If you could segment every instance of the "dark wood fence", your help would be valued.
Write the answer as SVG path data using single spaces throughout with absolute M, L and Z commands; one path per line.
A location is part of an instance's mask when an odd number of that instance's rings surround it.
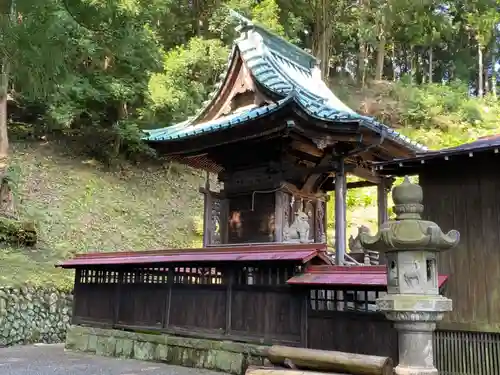
M 434 341 L 434 352 L 435 364 L 441 375 L 496 375 L 500 374 L 500 334 L 496 333 L 470 332 L 463 331 L 439 330 L 435 332 Z
M 398 340 L 397 333 L 393 326 L 392 322 L 388 321 L 382 314 L 376 311 L 375 300 L 384 292 L 380 290 L 365 290 L 360 288 L 352 290 L 337 290 L 314 289 L 309 290 L 308 333 L 308 348 L 333 350 L 372 355 L 389 356 L 397 363 L 398 357 Z
M 322 349 L 327 349 L 358 353 L 391 356 L 397 363 L 397 335 L 390 322 L 375 311 L 375 299 L 381 291 L 371 290 L 321 290 L 303 286 L 290 286 L 285 283 L 290 277 L 301 271 L 301 266 L 293 263 L 281 263 L 277 265 L 267 264 L 190 267 L 174 266 L 163 268 L 77 269 L 76 275 L 73 323 L 78 324 L 141 331 L 153 331 L 201 337 L 267 344 L 276 343 Z

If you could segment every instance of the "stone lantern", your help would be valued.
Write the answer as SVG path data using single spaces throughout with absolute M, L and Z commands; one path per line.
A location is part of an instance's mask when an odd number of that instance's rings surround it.
M 438 252 L 450 249 L 459 243 L 459 233 L 453 230 L 446 234 L 442 232 L 438 225 L 430 221 L 421 219 L 423 194 L 421 187 L 405 178 L 404 182 L 393 189 L 392 196 L 395 206 L 396 218 L 385 223 L 376 235 L 362 234 L 360 240 L 364 248 L 385 253 L 387 261 L 387 295 L 376 300 L 378 309 L 390 320 L 394 321 L 399 336 L 399 364 L 394 371 L 398 375 L 436 375 L 438 372 L 434 365 L 433 356 L 433 333 L 436 327 L 436 322 L 442 319 L 444 313 L 452 310 L 452 300 L 439 295 L 437 258 Z

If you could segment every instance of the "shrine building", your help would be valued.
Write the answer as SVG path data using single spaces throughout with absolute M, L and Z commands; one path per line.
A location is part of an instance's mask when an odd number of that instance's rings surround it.
M 376 120 L 356 113 L 336 97 L 321 78 L 318 60 L 301 49 L 237 14 L 240 36 L 235 42 L 224 75 L 211 97 L 195 115 L 182 123 L 149 131 L 144 140 L 161 155 L 178 162 L 216 174 L 224 188 L 219 192 L 210 191 L 210 185 L 202 190 L 205 194 L 204 246 L 276 242 L 326 243 L 326 204 L 329 191 L 335 191 L 335 234 L 336 264 L 343 264 L 346 251 L 346 189 L 378 185 L 379 224 L 387 219 L 387 194 L 391 181 L 375 173 L 369 163 L 415 156 L 426 148 Z M 359 177 L 361 181 L 346 183 L 346 174 Z

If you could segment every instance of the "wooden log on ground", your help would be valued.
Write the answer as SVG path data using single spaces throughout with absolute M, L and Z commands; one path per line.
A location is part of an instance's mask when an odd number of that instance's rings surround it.
M 267 356 L 271 363 L 281 366 L 290 361 L 299 369 L 332 372 L 338 372 L 353 375 L 393 375 L 393 362 L 391 358 L 334 351 L 318 350 L 274 345 L 268 351 Z
M 253 366 L 249 366 L 246 371 L 244 375 L 326 375 L 322 372 L 317 372 L 301 370 L 297 370 L 277 367 L 267 367 Z M 346 374 L 331 373 L 331 372 L 327 375 L 344 375 Z

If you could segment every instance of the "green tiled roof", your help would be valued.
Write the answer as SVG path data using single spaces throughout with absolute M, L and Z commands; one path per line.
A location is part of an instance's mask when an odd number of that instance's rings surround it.
M 209 133 L 243 124 L 249 120 L 259 118 L 279 109 L 292 102 L 300 106 L 308 115 L 327 122 L 331 122 L 333 126 L 340 121 L 357 121 L 364 126 L 397 142 L 416 151 L 425 151 L 426 147 L 415 142 L 404 136 L 387 126 L 378 122 L 372 118 L 358 114 L 338 99 L 321 78 L 317 60 L 312 56 L 294 45 L 271 33 L 239 15 L 235 14 L 240 22 L 241 37 L 235 41 L 229 60 L 229 64 L 238 51 L 253 77 L 261 86 L 270 92 L 282 98 L 276 103 L 262 107 L 245 110 L 216 120 L 198 124 L 194 124 L 195 120 L 202 114 L 204 108 L 194 117 L 176 125 L 148 131 L 144 139 L 151 142 L 157 142 L 174 140 Z M 223 79 L 217 89 L 211 96 L 211 100 L 216 100 Z

